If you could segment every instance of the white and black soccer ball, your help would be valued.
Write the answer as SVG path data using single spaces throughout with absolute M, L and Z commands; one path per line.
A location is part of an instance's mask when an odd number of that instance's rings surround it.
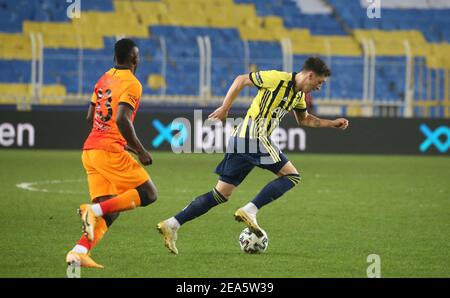
M 239 243 L 241 250 L 245 252 L 246 253 L 254 254 L 255 253 L 261 253 L 266 251 L 269 243 L 269 239 L 266 232 L 262 229 L 263 235 L 264 236 L 260 237 L 258 237 L 255 233 L 251 232 L 249 228 L 245 228 L 241 233 L 239 237 Z

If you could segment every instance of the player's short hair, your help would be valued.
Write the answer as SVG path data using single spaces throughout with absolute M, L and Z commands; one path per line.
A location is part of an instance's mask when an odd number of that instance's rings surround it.
M 122 38 L 124 39 L 121 39 L 115 43 L 115 58 L 117 63 L 120 64 L 126 63 L 131 58 L 131 54 L 133 49 L 136 45 L 134 41 L 130 39 L 126 38 Z
M 325 62 L 318 57 L 309 57 L 304 63 L 302 70 L 308 71 L 312 71 L 318 75 L 321 76 L 330 77 L 331 75 L 331 71 L 325 63 Z

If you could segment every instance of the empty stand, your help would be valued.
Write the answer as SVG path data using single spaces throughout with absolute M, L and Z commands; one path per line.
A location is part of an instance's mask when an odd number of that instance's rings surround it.
M 137 41 L 141 54 L 141 64 L 136 74 L 143 84 L 145 95 L 192 96 L 199 96 L 199 49 L 197 43 L 197 36 L 208 36 L 211 41 L 212 62 L 211 66 L 212 96 L 223 96 L 236 76 L 250 70 L 267 69 L 281 69 L 283 65 L 283 51 L 279 40 L 289 38 L 292 42 L 295 70 L 299 70 L 305 58 L 311 55 L 320 55 L 331 65 L 333 76 L 315 97 L 331 100 L 363 100 L 364 53 L 362 44 L 367 40 L 373 40 L 376 49 L 375 70 L 375 102 L 403 102 L 405 95 L 405 41 L 409 45 L 413 59 L 413 97 L 416 104 L 434 105 L 448 108 L 448 89 L 450 38 L 448 13 L 450 9 L 446 0 L 383 1 L 382 19 L 369 19 L 360 1 L 320 0 L 164 0 L 156 1 L 106 0 L 82 1 L 80 18 L 70 19 L 67 15 L 67 3 L 49 0 L 30 1 L 24 0 L 0 0 L 0 83 L 8 93 L 30 96 L 32 47 L 30 35 L 42 33 L 44 45 L 44 87 L 42 92 L 46 95 L 89 94 L 95 82 L 113 63 L 113 46 L 117 38 L 128 36 Z M 437 108 L 439 116 L 450 112 Z M 43 99 L 41 103 L 52 103 Z

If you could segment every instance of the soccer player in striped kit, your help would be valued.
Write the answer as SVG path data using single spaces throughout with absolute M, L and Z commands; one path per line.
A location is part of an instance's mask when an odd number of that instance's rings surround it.
M 217 167 L 215 172 L 219 175 L 219 179 L 215 187 L 210 191 L 197 197 L 186 207 L 174 216 L 158 223 L 157 228 L 163 236 L 165 245 L 172 253 L 177 254 L 176 242 L 178 229 L 186 222 L 202 215 L 212 208 L 227 201 L 235 190 L 255 166 L 271 171 L 278 177 L 266 185 L 253 200 L 235 212 L 235 219 L 246 224 L 248 228 L 258 236 L 262 237 L 262 230 L 256 219 L 257 212 L 264 206 L 277 199 L 300 182 L 300 176 L 297 170 L 284 154 L 271 142 L 270 136 L 286 114 L 293 111 L 298 124 L 307 127 L 324 127 L 342 129 L 346 129 L 348 125 L 348 120 L 343 118 L 333 120 L 321 119 L 307 112 L 305 98 L 306 93 L 319 90 L 331 73 L 328 67 L 320 58 L 310 57 L 305 62 L 302 69 L 299 73 L 290 73 L 272 70 L 253 72 L 247 75 L 241 75 L 236 78 L 230 88 L 221 106 L 209 115 L 209 119 L 223 121 L 227 116 L 233 102 L 245 86 L 255 86 L 259 90 L 250 107 L 243 122 L 237 127 L 229 141 L 228 148 L 223 160 Z

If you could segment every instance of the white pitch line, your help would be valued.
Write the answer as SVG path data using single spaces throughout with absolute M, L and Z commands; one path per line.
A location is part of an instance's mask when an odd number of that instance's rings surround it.
M 52 184 L 59 184 L 66 183 L 81 182 L 85 180 L 81 179 L 69 179 L 67 180 L 49 180 L 43 181 L 27 182 L 23 182 L 16 184 L 16 187 L 24 190 L 38 192 L 50 193 L 71 194 L 85 194 L 82 192 L 66 190 L 49 190 L 45 188 L 41 188 L 35 187 L 39 185 Z

